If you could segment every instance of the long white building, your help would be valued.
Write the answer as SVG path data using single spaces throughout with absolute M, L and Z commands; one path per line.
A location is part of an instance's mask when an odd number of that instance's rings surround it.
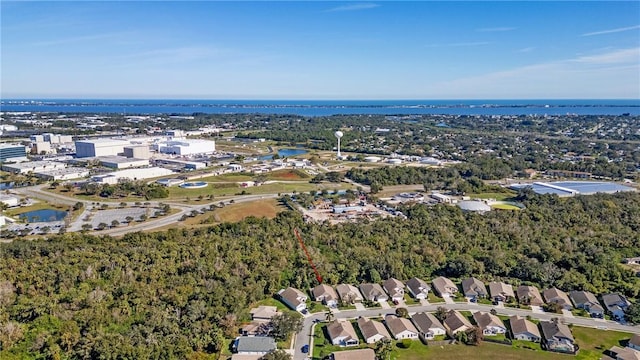
M 215 141 L 196 139 L 182 139 L 180 140 L 171 140 L 158 143 L 158 151 L 162 153 L 182 156 L 200 154 L 206 154 L 215 152 Z
M 95 176 L 92 177 L 92 181 L 100 183 L 112 184 L 116 184 L 121 179 L 137 180 L 141 180 L 158 177 L 166 176 L 174 174 L 173 171 L 166 169 L 158 167 L 150 167 L 148 168 L 128 169 Z
M 124 153 L 124 147 L 131 145 L 130 141 L 117 139 L 100 138 L 100 139 L 81 140 L 75 142 L 76 148 L 76 157 L 81 158 L 86 157 L 109 156 L 118 155 Z

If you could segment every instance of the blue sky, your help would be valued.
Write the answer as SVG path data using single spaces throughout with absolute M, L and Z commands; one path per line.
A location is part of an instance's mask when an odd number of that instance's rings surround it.
M 343 2 L 220 2 L 214 1 L 186 2 L 111 2 L 2 1 L 1 5 L 1 98 L 182 98 L 215 99 L 407 99 L 640 98 L 640 1 L 613 2 L 529 2 L 511 1 L 371 2 L 365 1 Z

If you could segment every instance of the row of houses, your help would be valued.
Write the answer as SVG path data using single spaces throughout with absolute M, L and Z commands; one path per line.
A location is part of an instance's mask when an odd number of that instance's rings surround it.
M 413 315 L 410 319 L 398 317 L 394 315 L 387 315 L 382 322 L 377 320 L 360 317 L 356 322 L 365 343 L 372 344 L 389 339 L 401 340 L 406 339 L 427 341 L 439 336 L 447 335 L 454 339 L 458 333 L 472 330 L 476 326 L 482 331 L 483 336 L 488 337 L 508 334 L 508 329 L 499 317 L 487 312 L 475 312 L 472 317 L 476 325 L 473 325 L 467 317 L 455 310 L 450 310 L 442 322 L 432 313 L 421 312 Z M 559 352 L 574 353 L 578 348 L 568 326 L 556 321 L 541 321 L 539 326 L 525 318 L 518 316 L 512 316 L 509 320 L 510 335 L 512 339 L 542 343 L 546 349 Z M 360 345 L 360 340 L 351 322 L 347 320 L 337 320 L 327 324 L 327 334 L 333 345 L 346 347 Z
M 570 310 L 574 308 L 583 309 L 589 313 L 591 317 L 604 318 L 605 307 L 614 319 L 620 320 L 624 319 L 626 309 L 630 306 L 630 302 L 621 294 L 607 294 L 602 296 L 602 306 L 593 293 L 586 291 L 572 291 L 568 293 L 554 287 L 545 290 L 541 293 L 535 286 L 527 285 L 520 285 L 514 290 L 512 285 L 501 282 L 490 282 L 487 288 L 483 282 L 473 277 L 462 279 L 461 286 L 462 294 L 474 303 L 480 299 L 490 299 L 496 302 L 512 302 L 516 301 L 521 304 L 531 306 L 541 306 L 553 303 L 558 304 L 561 309 Z M 315 301 L 319 301 L 331 308 L 337 307 L 340 302 L 344 304 L 351 304 L 365 300 L 375 302 L 388 301 L 399 302 L 404 299 L 405 289 L 417 300 L 427 299 L 429 291 L 433 290 L 440 297 L 455 297 L 459 292 L 458 286 L 451 280 L 445 277 L 438 277 L 432 280 L 431 286 L 422 279 L 415 277 L 404 283 L 394 278 L 386 279 L 381 285 L 376 283 L 367 283 L 361 284 L 357 287 L 349 284 L 339 284 L 334 288 L 326 284 L 321 284 L 309 290 Z M 305 310 L 308 296 L 301 291 L 293 288 L 282 289 L 278 294 L 284 303 L 294 310 L 299 311 Z

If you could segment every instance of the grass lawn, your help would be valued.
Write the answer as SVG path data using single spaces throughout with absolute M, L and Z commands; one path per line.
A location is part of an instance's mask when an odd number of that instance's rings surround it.
M 506 193 L 484 193 L 472 194 L 468 194 L 468 196 L 472 198 L 485 199 L 493 199 L 503 201 L 508 200 L 515 196 L 517 194 L 514 192 L 508 192 Z
M 572 358 L 572 356 L 542 351 L 538 351 L 519 349 L 503 345 L 487 343 L 483 343 L 479 346 L 454 345 L 440 346 L 425 346 L 418 342 L 416 342 L 408 349 L 395 348 L 390 359 L 403 360 L 420 360 L 430 358 L 444 360 L 475 359 L 482 359 L 521 360 L 540 359 L 562 359 L 567 360 Z
M 613 331 L 609 331 L 583 327 L 573 326 L 572 332 L 580 348 L 580 349 L 575 359 L 598 359 L 602 356 L 604 351 L 608 350 L 611 346 L 622 346 L 621 341 L 630 339 L 632 334 Z
M 494 209 L 509 210 L 522 210 L 516 206 L 507 204 L 494 204 L 490 206 Z
M 52 205 L 46 202 L 42 201 L 29 206 L 13 208 L 6 210 L 5 213 L 10 216 L 16 216 L 27 212 L 46 209 L 64 210 L 65 211 L 69 209 L 69 206 L 59 205 Z

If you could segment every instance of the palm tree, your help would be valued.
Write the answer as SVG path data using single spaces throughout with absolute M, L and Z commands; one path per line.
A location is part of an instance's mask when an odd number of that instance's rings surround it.
M 325 321 L 330 322 L 334 320 L 335 318 L 335 316 L 331 310 L 330 310 L 326 312 L 325 317 Z

